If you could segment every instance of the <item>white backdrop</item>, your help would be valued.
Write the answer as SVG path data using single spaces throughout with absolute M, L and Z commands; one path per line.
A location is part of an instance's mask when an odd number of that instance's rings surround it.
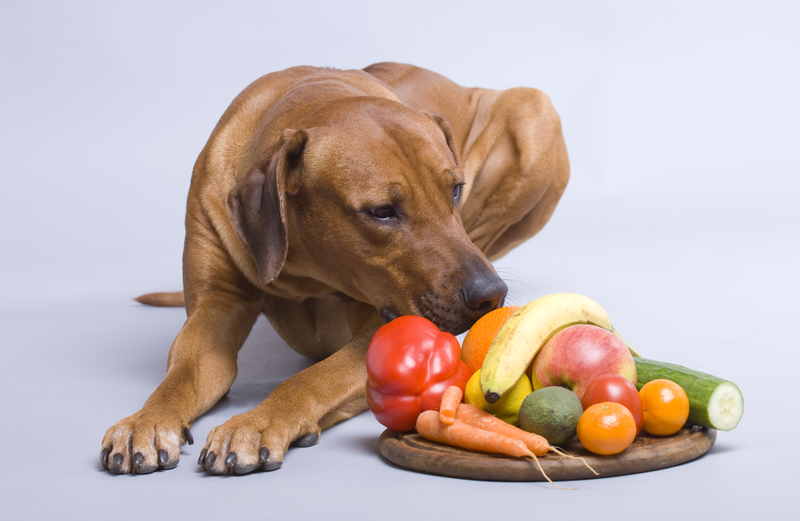
M 800 290 L 798 232 L 800 84 L 800 8 L 793 2 L 671 2 L 664 7 L 635 2 L 310 2 L 4 2 L 0 10 L 0 322 L 6 374 L 0 382 L 0 435 L 5 461 L 0 497 L 17 519 L 51 515 L 130 518 L 179 512 L 195 517 L 267 512 L 280 519 L 351 513 L 351 517 L 405 519 L 421 511 L 463 515 L 557 515 L 566 507 L 602 519 L 619 516 L 612 503 L 655 519 L 694 514 L 785 517 L 798 458 L 776 441 L 800 427 L 791 409 L 798 322 L 793 296 Z M 647 356 L 690 366 L 734 380 L 745 392 L 746 414 L 737 430 L 721 434 L 709 455 L 681 467 L 642 475 L 574 483 L 580 492 L 554 491 L 543 485 L 470 482 L 415 474 L 387 465 L 376 453 L 381 428 L 368 413 L 328 431 L 315 448 L 291 450 L 281 471 L 235 479 L 205 479 L 194 463 L 210 428 L 255 405 L 280 381 L 306 365 L 260 320 L 241 354 L 241 375 L 228 398 L 193 427 L 195 446 L 185 447 L 179 469 L 150 476 L 110 477 L 96 462 L 102 433 L 118 419 L 136 411 L 164 375 L 167 351 L 184 318 L 183 310 L 143 308 L 129 298 L 148 291 L 180 289 L 184 207 L 192 165 L 221 113 L 237 93 L 262 74 L 298 64 L 359 68 L 378 61 L 402 61 L 430 68 L 464 85 L 497 88 L 532 86 L 548 92 L 561 116 L 573 173 L 563 200 L 545 230 L 496 264 L 511 287 L 510 302 L 521 303 L 548 292 L 576 291 L 590 296 L 605 306 L 624 338 Z

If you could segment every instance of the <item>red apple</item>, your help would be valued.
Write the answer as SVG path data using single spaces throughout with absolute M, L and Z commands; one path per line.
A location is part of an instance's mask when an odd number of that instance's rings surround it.
M 572 390 L 581 400 L 587 388 L 596 377 L 609 374 L 621 375 L 629 380 L 635 385 L 637 381 L 636 367 L 632 356 L 626 344 L 616 335 L 600 327 L 589 325 L 575 325 L 563 329 L 548 340 L 535 357 L 532 370 L 532 381 L 534 390 L 550 386 L 562 386 Z

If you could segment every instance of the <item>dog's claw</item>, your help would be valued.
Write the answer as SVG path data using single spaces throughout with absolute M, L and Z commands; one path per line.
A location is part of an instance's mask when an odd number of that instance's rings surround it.
M 115 470 L 120 470 L 124 459 L 122 454 L 118 453 L 114 455 L 113 460 L 113 466 Z
M 226 458 L 225 463 L 225 464 L 228 468 L 233 467 L 237 459 L 237 454 L 234 452 L 230 452 Z
M 201 467 L 204 467 L 207 453 L 207 449 L 203 448 L 199 456 L 198 463 Z
M 262 470 L 267 471 L 271 471 L 279 469 L 282 465 L 283 461 L 277 461 L 279 462 L 266 463 L 266 462 L 261 464 L 259 468 Z
M 271 462 L 269 460 L 270 452 L 268 448 L 262 446 L 259 451 L 259 469 L 263 471 L 269 471 L 276 470 L 281 467 L 283 461 Z
M 163 467 L 167 465 L 168 461 L 168 455 L 166 451 L 164 450 L 158 450 L 158 458 L 159 466 Z
M 319 433 L 314 432 L 301 436 L 293 441 L 292 445 L 296 447 L 309 447 L 314 445 L 318 442 L 319 438 Z
M 194 442 L 192 434 L 189 428 L 190 427 L 183 427 L 182 433 L 183 437 L 188 445 L 193 445 Z
M 107 448 L 102 451 L 101 456 L 101 464 L 103 468 L 107 470 L 108 468 L 108 460 L 110 452 L 110 449 Z
M 143 463 L 144 457 L 141 452 L 137 452 L 134 456 L 133 461 L 133 466 L 137 468 L 141 467 L 142 463 Z
M 207 468 L 213 466 L 214 463 L 216 459 L 216 455 L 212 452 L 208 452 L 206 459 L 206 464 Z

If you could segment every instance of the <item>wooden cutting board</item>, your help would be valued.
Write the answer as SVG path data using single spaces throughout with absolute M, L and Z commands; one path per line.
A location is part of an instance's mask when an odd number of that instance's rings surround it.
M 639 473 L 675 466 L 695 459 L 706 453 L 716 441 L 716 430 L 687 425 L 676 434 L 665 437 L 655 437 L 642 432 L 625 451 L 617 455 L 603 456 L 590 453 L 575 439 L 563 448 L 572 455 L 584 457 L 586 461 L 599 475 L 593 474 L 580 460 L 566 459 L 551 453 L 539 458 L 542 468 L 553 481 L 590 479 Z M 379 446 L 382 456 L 400 467 L 426 473 L 459 478 L 494 481 L 546 481 L 535 462 L 523 459 L 470 451 L 443 445 L 426 440 L 414 432 L 402 433 L 387 429 L 380 437 Z

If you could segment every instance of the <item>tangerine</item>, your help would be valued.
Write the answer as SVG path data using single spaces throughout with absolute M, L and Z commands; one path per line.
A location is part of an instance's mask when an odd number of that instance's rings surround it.
M 490 347 L 495 337 L 508 318 L 514 314 L 522 306 L 505 306 L 507 307 L 498 308 L 488 313 L 479 319 L 468 331 L 462 343 L 461 358 L 467 365 L 472 373 L 481 369 L 483 362 Z
M 651 435 L 664 436 L 673 434 L 679 431 L 687 421 L 690 408 L 688 397 L 685 391 L 675 382 L 665 379 L 658 379 L 647 383 L 638 391 L 644 411 L 644 430 Z
M 596 454 L 605 455 L 618 454 L 627 448 L 635 439 L 637 432 L 636 424 L 633 416 L 627 408 L 621 404 L 610 402 L 601 402 L 588 407 L 583 413 L 579 419 L 577 427 L 577 434 L 580 441 L 587 450 Z

